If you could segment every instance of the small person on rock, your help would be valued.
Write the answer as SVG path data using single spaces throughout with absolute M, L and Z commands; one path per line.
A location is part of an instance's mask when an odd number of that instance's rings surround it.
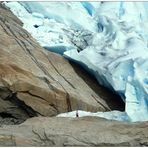
M 78 110 L 76 112 L 76 117 L 79 117 Z

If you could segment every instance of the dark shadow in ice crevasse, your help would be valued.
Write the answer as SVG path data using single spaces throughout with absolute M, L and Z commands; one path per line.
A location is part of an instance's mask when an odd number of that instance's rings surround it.
M 68 50 L 68 47 L 61 45 L 57 45 L 59 46 L 46 46 L 42 47 L 49 51 L 62 55 L 64 54 L 64 52 Z
M 107 86 L 105 87 L 99 84 L 98 81 L 100 81 L 96 79 L 95 76 L 99 79 L 106 82 L 103 77 L 100 76 L 100 79 L 98 76 L 98 74 L 91 69 L 90 69 L 84 64 L 85 63 L 79 62 L 70 58 L 65 55 L 64 56 L 64 52 L 68 50 L 68 47 L 64 46 L 53 46 L 47 47 L 48 46 L 44 47 L 46 50 L 62 55 L 67 59 L 68 59 L 70 63 L 74 69 L 75 71 L 86 83 L 90 87 L 104 100 L 105 100 L 108 105 L 111 109 L 111 110 L 115 110 L 124 111 L 125 109 L 125 104 L 119 95 L 112 89 L 111 85 L 107 84 L 106 84 Z M 101 82 L 103 83 L 105 82 Z M 109 88 L 111 89 L 108 89 Z
M 144 81 L 145 84 L 148 85 L 148 78 L 145 78 Z
M 102 24 L 98 22 L 97 25 L 99 34 L 101 31 L 102 33 L 104 28 Z
M 40 26 L 35 24 L 34 27 L 37 28 Z
M 81 62 L 79 62 L 75 60 L 69 58 L 64 55 L 65 58 L 67 58 L 77 74 L 84 80 L 89 87 L 91 87 L 91 89 L 95 91 L 98 96 L 100 96 L 108 105 L 111 109 L 112 110 L 126 111 L 125 110 L 125 104 L 121 98 L 115 91 L 111 91 L 111 90 L 99 84 L 96 78 L 94 77 L 95 73 L 93 70 L 89 69 L 86 65 Z

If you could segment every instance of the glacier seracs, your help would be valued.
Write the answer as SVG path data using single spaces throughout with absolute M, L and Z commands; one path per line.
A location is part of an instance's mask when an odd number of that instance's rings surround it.
M 42 46 L 49 50 L 62 54 L 67 58 L 80 64 L 93 73 L 99 83 L 118 93 L 125 102 L 126 106 L 125 112 L 128 117 L 129 121 L 143 121 L 148 120 L 148 30 L 148 2 L 125 2 L 120 2 L 4 2 L 18 18 L 20 18 L 24 24 L 24 28 L 29 31 L 32 35 L 40 44 Z M 114 112 L 111 112 L 111 117 Z

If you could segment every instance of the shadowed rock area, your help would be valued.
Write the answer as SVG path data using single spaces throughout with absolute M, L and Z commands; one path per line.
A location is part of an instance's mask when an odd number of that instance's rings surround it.
M 148 122 L 144 122 L 140 124 L 136 123 L 130 124 L 121 122 L 105 120 L 106 119 L 92 117 L 74 118 L 63 118 L 51 117 L 53 118 L 47 117 L 39 117 L 35 118 L 29 119 L 21 125 L 15 126 L 17 125 L 11 126 L 6 126 L 0 129 L 0 145 L 3 146 L 88 146 L 144 146 L 148 146 Z

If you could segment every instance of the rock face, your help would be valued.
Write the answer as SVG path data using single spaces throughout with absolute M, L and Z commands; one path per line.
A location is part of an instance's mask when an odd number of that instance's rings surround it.
M 24 123 L 19 125 L 7 126 L 0 128 L 0 145 L 3 146 L 148 146 L 148 122 L 144 122 L 140 124 L 136 123 L 130 124 L 121 122 L 105 120 L 105 119 L 91 117 L 79 118 L 63 118 L 51 117 L 53 118 L 47 117 L 38 117 L 30 119 Z
M 65 112 L 79 109 L 82 110 L 95 112 L 96 111 L 105 111 L 119 109 L 124 110 L 124 105 L 117 96 L 103 89 L 98 85 L 96 81 L 91 79 L 85 72 L 80 70 L 82 68 L 76 68 L 75 64 L 72 67 L 69 62 L 61 56 L 48 51 L 44 49 L 33 39 L 29 33 L 22 28 L 22 24 L 10 11 L 0 4 L 0 117 L 6 116 L 14 120 L 10 122 L 22 123 L 21 122 L 30 117 L 37 116 L 54 116 L 61 112 Z M 111 104 L 111 100 L 113 100 Z

